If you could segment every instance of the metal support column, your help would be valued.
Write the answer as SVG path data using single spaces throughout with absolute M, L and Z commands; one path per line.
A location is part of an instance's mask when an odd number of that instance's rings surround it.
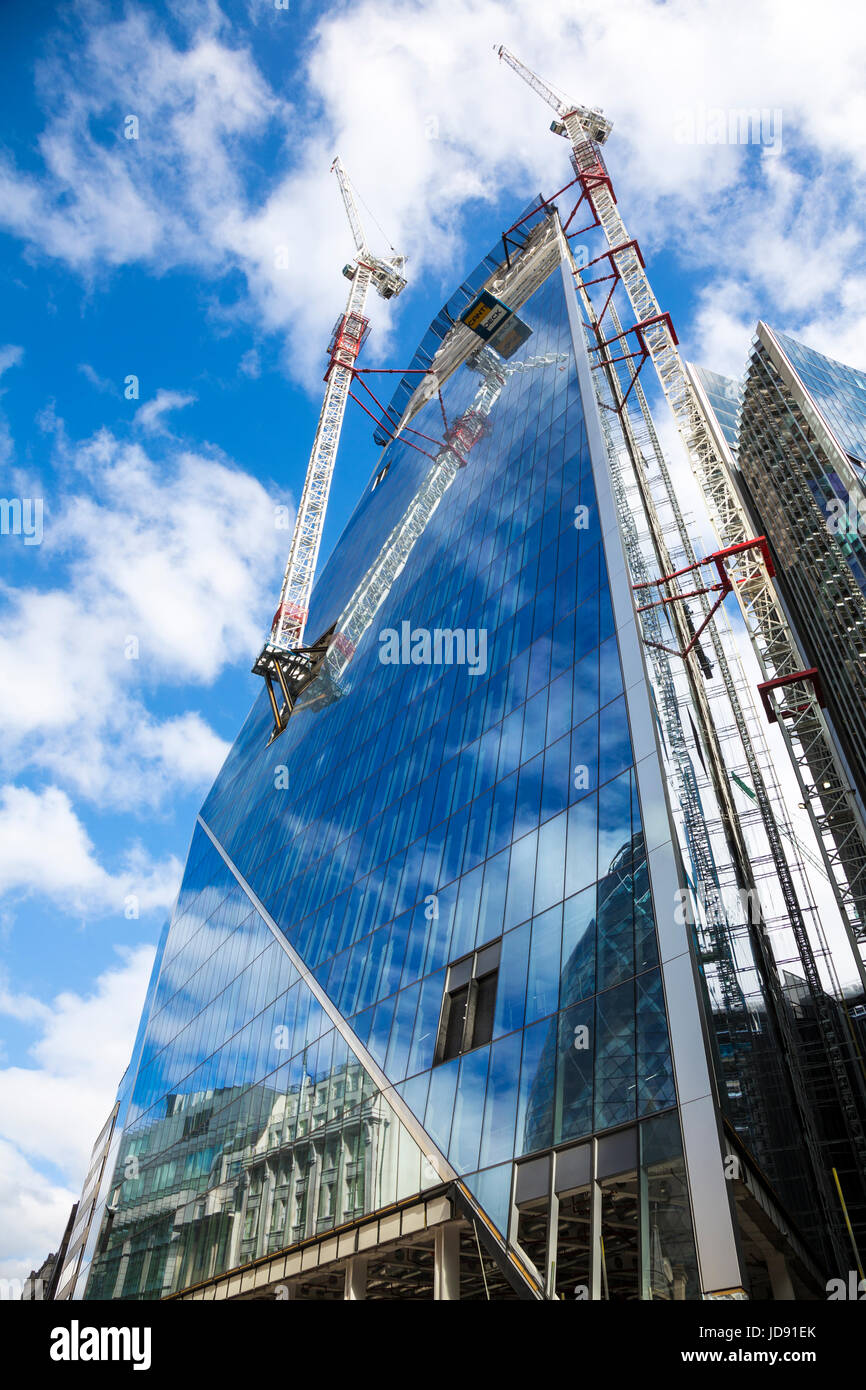
M 367 1264 L 367 1256 L 355 1256 L 346 1263 L 345 1276 L 344 1301 L 366 1300 Z
M 434 1240 L 434 1299 L 460 1301 L 460 1228 L 456 1223 L 448 1222 L 436 1228 Z

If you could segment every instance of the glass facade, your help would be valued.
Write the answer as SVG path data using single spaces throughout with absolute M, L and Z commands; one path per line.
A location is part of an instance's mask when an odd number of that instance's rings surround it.
M 699 368 L 690 368 L 733 455 L 731 476 L 751 518 L 752 535 L 766 535 L 773 556 L 776 585 L 800 649 L 796 667 L 816 668 L 830 735 L 846 761 L 845 782 L 866 795 L 866 550 L 861 458 L 866 430 L 866 377 L 759 323 L 742 383 L 736 387 L 739 403 L 732 439 L 730 401 L 725 379 Z M 815 1202 L 816 1180 L 833 1171 L 845 1195 L 847 1217 L 859 1241 L 866 1222 L 866 1195 L 862 1162 L 846 1116 L 857 1115 L 853 1130 L 863 1125 L 864 1095 L 857 1045 L 849 1046 L 853 1026 L 838 998 L 807 989 L 801 977 L 782 967 L 776 1007 L 768 995 L 750 1009 L 750 1044 L 757 1064 L 748 1069 L 741 1099 L 757 1091 L 763 1112 L 741 1132 L 813 1247 L 820 1250 L 837 1214 Z M 820 1160 L 812 1174 L 801 1162 L 804 1146 L 790 1135 L 792 1099 L 776 1039 L 768 1032 L 772 1013 L 780 1016 L 785 1031 L 796 1040 L 798 1063 L 812 1107 Z M 855 890 L 863 875 L 856 836 L 831 812 L 826 822 L 841 874 Z M 823 750 L 801 732 L 794 735 L 809 780 L 826 789 Z M 841 1232 L 837 1229 L 823 1258 L 838 1261 Z M 844 1056 L 847 1076 L 841 1087 L 838 1068 Z M 850 1100 L 834 1103 L 848 1089 Z
M 462 362 L 441 389 L 448 421 L 483 420 L 348 660 L 307 688 L 279 738 L 263 689 L 202 809 L 155 985 L 120 1140 L 110 1202 L 87 1283 L 87 1297 L 157 1298 L 353 1220 L 440 1183 L 444 1158 L 501 1232 L 508 1230 L 514 1160 L 624 1128 L 637 1137 L 631 1176 L 605 1179 L 602 1219 L 612 1234 L 609 1297 L 696 1297 L 695 1259 L 641 808 L 595 490 L 562 277 L 558 266 L 519 310 L 532 335 L 492 380 L 477 356 Z M 435 397 L 411 420 L 416 431 L 388 445 L 314 592 L 307 635 L 328 631 L 425 492 L 443 423 Z M 560 1211 L 566 1280 L 580 1286 L 589 1257 L 584 1193 Z
M 866 535 L 866 501 L 863 490 L 863 442 L 866 437 L 866 375 L 836 363 L 759 324 L 748 365 L 739 420 L 737 460 L 742 483 L 760 530 L 767 535 L 775 560 L 779 588 L 810 664 L 818 668 L 833 725 L 861 798 L 866 805 Z
M 737 441 L 737 416 L 742 396 L 742 384 L 735 379 L 727 377 L 703 367 L 692 366 L 691 371 L 703 389 L 706 395 L 726 442 L 733 452 L 736 453 Z
M 797 402 L 813 432 L 813 406 L 847 457 L 847 468 L 823 449 L 824 459 L 813 456 L 804 472 L 804 480 L 815 503 L 831 526 L 831 533 L 862 594 L 866 595 L 866 512 L 863 489 L 866 484 L 866 374 L 825 357 L 786 335 L 774 333 L 774 337 L 807 394 L 801 396 L 796 390 Z M 858 652 L 861 659 L 866 658 L 866 651 Z M 818 434 L 818 447 L 824 442 Z
M 846 453 L 852 457 L 861 480 L 866 480 L 866 373 L 823 355 L 785 334 L 774 332 L 774 336 L 817 407 Z

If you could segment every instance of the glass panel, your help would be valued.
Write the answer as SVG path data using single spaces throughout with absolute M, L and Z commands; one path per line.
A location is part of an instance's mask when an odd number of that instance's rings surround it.
M 568 819 L 565 895 L 569 896 L 596 880 L 598 859 L 597 854 L 597 796 L 592 794 L 569 808 Z
M 486 1089 L 486 1082 L 489 1058 L 489 1048 L 484 1047 L 469 1053 L 461 1058 L 452 1132 L 448 1155 L 456 1170 L 462 1174 L 477 1168 Z
M 468 1184 L 484 1210 L 502 1234 L 506 1233 L 508 1222 L 512 1166 L 510 1162 L 472 1175 L 468 1180 Z
M 621 671 L 617 644 L 615 638 L 611 638 L 601 644 L 599 651 L 600 667 L 600 704 L 605 705 L 620 694 L 622 687 Z
M 505 931 L 532 916 L 537 840 L 537 832 L 524 837 L 512 846 L 510 860 L 507 903 L 504 926 Z
M 509 853 L 507 850 L 488 860 L 485 866 L 477 935 L 477 943 L 481 944 L 498 936 L 503 929 L 508 871 Z
M 634 975 L 635 971 L 634 960 L 633 887 L 631 845 L 627 838 L 623 851 L 613 861 L 609 872 L 599 881 L 597 903 L 597 988 L 602 991 Z
M 570 746 L 570 779 L 567 799 L 572 802 L 580 799 L 597 788 L 599 782 L 598 765 L 598 737 L 599 727 L 597 715 L 585 720 L 572 731 Z
M 563 888 L 566 842 L 566 813 L 562 814 L 542 825 L 538 833 L 538 850 L 535 887 L 534 910 L 536 914 L 561 901 L 563 897 Z
M 593 652 L 576 663 L 573 676 L 573 725 L 577 725 L 596 712 L 599 706 L 599 683 L 598 652 Z
M 564 1301 L 584 1301 L 589 1299 L 590 1289 L 590 1217 L 591 1211 L 589 1190 L 573 1193 L 559 1199 L 555 1280 L 556 1297 Z
M 562 960 L 562 972 L 560 986 L 560 1007 L 563 1008 L 595 992 L 595 987 L 596 887 L 594 885 L 567 899 L 564 905 Z
M 496 1009 L 494 1023 L 494 1037 L 523 1026 L 525 1011 L 526 983 L 530 941 L 531 924 L 528 922 L 508 933 L 503 939 L 498 981 Z
M 420 985 L 416 984 L 409 989 L 401 992 L 397 997 L 395 1011 L 385 1069 L 389 1079 L 400 1080 L 405 1076 L 408 1063 L 408 1058 L 420 989 Z
M 477 869 L 461 878 L 459 888 L 449 951 L 449 956 L 452 961 L 473 948 L 475 943 L 478 914 L 481 897 L 484 868 L 480 865 Z
M 521 1067 L 516 1139 L 516 1154 L 524 1153 L 547 1147 L 552 1143 L 553 1101 L 555 1070 L 555 1021 L 547 1020 L 526 1029 L 523 1035 L 523 1049 Z
M 634 982 L 629 982 L 597 996 L 595 1086 L 595 1122 L 598 1129 L 613 1126 L 634 1118 L 636 1111 Z
M 593 1040 L 594 1008 L 592 999 L 563 1010 L 559 1016 L 558 1033 L 554 1142 L 559 1143 L 591 1133 L 593 1125 Z
M 598 866 L 600 878 L 614 871 L 617 862 L 624 853 L 630 851 L 632 834 L 631 821 L 631 796 L 630 775 L 626 773 L 600 789 L 598 799 L 599 805 Z
M 424 1122 L 424 1128 L 441 1151 L 447 1153 L 450 1139 L 452 1116 L 459 1064 L 459 1059 L 455 1058 L 434 1069 L 431 1076 Z
M 513 1153 L 521 1046 L 520 1034 L 512 1034 L 493 1045 L 490 1052 L 490 1063 L 480 1160 L 483 1165 L 493 1164 Z
M 557 906 L 540 916 L 533 919 L 526 1003 L 526 1020 L 530 1022 L 555 1012 L 558 1006 L 562 928 L 562 906 Z
M 437 1031 L 441 1009 L 445 974 L 444 970 L 426 978 L 422 985 L 407 1069 L 411 1076 L 418 1071 L 429 1068 L 432 1064 Z
M 658 970 L 637 978 L 637 1056 L 638 1110 L 640 1114 L 648 1114 L 677 1104 L 671 1061 L 661 976 Z
M 699 1298 L 700 1290 L 688 1192 L 678 1119 L 675 1111 L 655 1117 L 641 1126 L 643 1238 L 644 1298 L 676 1301 Z
M 635 1300 L 640 1297 L 638 1227 L 638 1188 L 637 1175 L 633 1173 L 605 1181 L 602 1185 L 601 1216 L 601 1299 L 606 1300 Z

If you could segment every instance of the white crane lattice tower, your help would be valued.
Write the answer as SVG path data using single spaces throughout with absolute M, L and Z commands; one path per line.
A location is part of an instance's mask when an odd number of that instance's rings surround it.
M 304 633 L 337 451 L 356 360 L 370 327 L 363 311 L 371 285 L 386 300 L 398 295 L 407 284 L 403 273 L 406 258 L 397 254 L 384 258 L 373 255 L 369 249 L 349 180 L 338 157 L 331 166 L 337 177 L 355 245 L 355 257 L 342 269 L 351 284 L 344 314 L 336 322 L 328 349 L 329 363 L 325 378 L 326 388 L 305 479 L 279 599 L 268 640 L 252 671 L 265 677 L 274 714 L 276 733 L 284 726 L 285 709 L 291 707 L 292 664 L 287 655 L 303 650 Z M 273 687 L 276 678 L 283 697 L 282 706 Z
M 779 722 L 816 831 L 816 837 L 860 974 L 864 939 L 862 839 L 812 680 L 776 595 L 764 539 L 754 539 L 748 517 L 704 420 L 691 380 L 682 363 L 672 322 L 656 301 L 637 243 L 629 238 L 599 147 L 611 129 L 600 111 L 575 105 L 556 93 L 502 46 L 496 52 L 558 115 L 551 128 L 571 142 L 573 168 L 584 199 L 605 237 L 610 275 L 614 285 L 594 326 L 599 365 L 610 375 L 615 362 L 652 360 L 711 513 L 730 572 L 725 585 L 736 593 L 765 678 L 761 691 L 768 714 Z M 727 769 L 712 715 L 707 706 L 696 664 L 701 657 L 696 635 L 706 629 L 751 779 L 784 908 L 815 1011 L 847 1135 L 859 1163 L 866 1163 L 866 1139 L 845 1065 L 846 1043 L 823 987 L 807 925 L 765 781 L 761 753 L 755 741 L 706 598 L 707 590 L 699 590 L 704 619 L 696 634 L 685 604 L 679 604 L 669 555 L 662 546 L 665 579 L 654 581 L 678 633 L 706 749 L 712 764 L 740 882 L 753 885 L 754 872 L 735 806 L 727 793 Z M 692 572 L 702 564 L 695 556 L 666 465 L 660 467 L 663 491 Z M 820 1144 L 799 1063 L 791 1068 L 792 1081 L 816 1154 Z M 638 379 L 639 364 L 624 395 L 613 403 L 626 436 L 631 432 L 625 407 L 633 386 L 649 427 L 651 423 Z M 632 328 L 623 333 L 612 300 L 617 285 L 622 284 L 636 319 Z M 771 997 L 778 991 L 778 972 L 760 924 L 754 940 L 762 952 Z M 819 1158 L 816 1168 L 828 1221 L 834 1218 L 829 1181 Z M 646 617 L 654 604 L 639 609 L 646 645 L 668 653 L 647 632 Z M 655 503 L 648 494 L 643 499 L 650 527 L 658 526 Z M 609 311 L 613 329 L 606 338 L 599 321 Z M 628 352 L 628 334 L 636 336 L 637 352 Z M 645 460 L 636 465 L 636 477 L 641 476 Z
M 728 562 L 732 585 L 765 680 L 759 689 L 768 717 L 777 724 L 785 742 L 833 891 L 862 972 L 866 948 L 866 829 L 824 716 L 819 689 L 793 634 L 760 550 L 754 547 L 751 523 L 703 415 L 693 384 L 681 358 L 670 314 L 662 312 L 651 286 L 637 243 L 629 236 L 598 147 L 612 129 L 600 111 L 570 103 L 501 45 L 496 52 L 558 115 L 550 128 L 570 141 L 574 173 L 606 239 L 611 270 L 627 294 L 636 321 L 631 331 L 653 364 L 674 416 L 721 545 L 734 550 Z

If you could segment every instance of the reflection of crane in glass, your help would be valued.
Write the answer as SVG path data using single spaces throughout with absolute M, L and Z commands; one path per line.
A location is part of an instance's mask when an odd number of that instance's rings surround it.
M 306 706 L 340 697 L 340 680 L 357 647 L 459 469 L 467 464 L 467 455 L 489 427 L 489 416 L 509 378 L 515 373 L 534 370 L 569 360 L 567 354 L 547 353 L 505 363 L 488 345 L 481 345 L 466 361 L 466 365 L 482 377 L 471 404 L 446 428 L 444 444 L 402 518 L 395 525 L 335 623 L 316 643 L 302 650 L 284 653 L 267 647 L 268 664 L 260 673 L 265 676 L 275 720 L 274 738 L 282 731 L 303 691 Z M 429 400 L 439 391 L 439 381 L 432 371 L 425 376 L 416 394 Z M 272 681 L 277 677 L 282 702 Z
M 386 300 L 399 294 L 407 284 L 402 272 L 406 258 L 396 254 L 386 258 L 375 257 L 369 250 L 349 181 L 340 160 L 335 158 L 332 169 L 337 175 L 355 244 L 355 256 L 342 272 L 352 282 L 345 310 L 334 327 L 328 351 L 329 363 L 325 376 L 326 389 L 307 470 L 279 600 L 269 638 L 252 670 L 265 678 L 277 724 L 282 727 L 273 683 L 276 679 L 288 704 L 291 683 L 309 664 L 302 644 L 309 602 L 321 540 L 338 444 L 353 377 L 354 364 L 369 330 L 369 322 L 363 312 L 371 285 Z
M 489 429 L 489 417 L 507 381 L 515 373 L 534 370 L 569 360 L 567 354 L 549 353 L 529 357 L 522 361 L 506 363 L 486 344 L 475 351 L 465 364 L 482 377 L 471 403 L 447 428 L 444 445 L 406 511 L 389 535 L 334 625 L 323 668 L 333 685 L 338 688 L 340 678 L 364 634 L 404 566 L 415 543 L 423 532 L 459 469 L 466 465 L 469 452 Z M 426 388 L 432 397 L 439 386 L 431 372 Z

